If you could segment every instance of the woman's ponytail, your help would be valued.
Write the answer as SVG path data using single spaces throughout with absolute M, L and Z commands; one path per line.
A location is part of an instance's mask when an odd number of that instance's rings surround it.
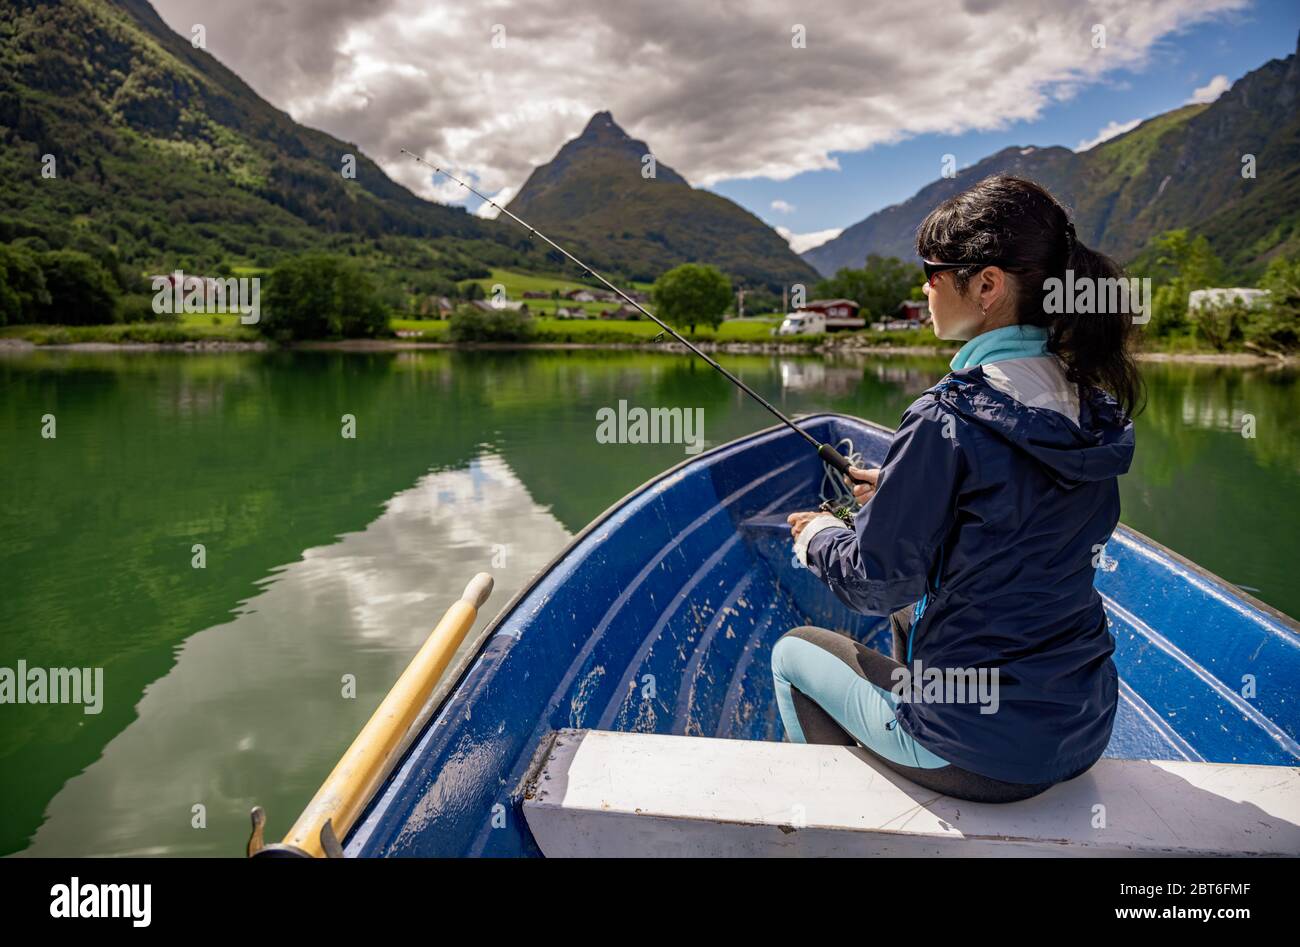
M 1129 291 L 1130 285 L 1119 265 L 1109 257 L 1085 246 L 1074 237 L 1071 221 L 1065 237 L 1069 246 L 1063 287 L 1079 286 L 1084 279 L 1091 285 L 1093 298 L 1099 303 L 1088 312 L 1078 312 L 1074 306 L 1056 307 L 1064 310 L 1048 314 L 1046 305 L 1039 308 L 1044 319 L 1035 322 L 1049 329 L 1048 350 L 1061 359 L 1070 380 L 1078 384 L 1095 386 L 1107 391 L 1114 397 L 1126 415 L 1131 417 L 1139 411 L 1144 397 L 1142 379 L 1131 349 L 1135 313 L 1138 302 Z

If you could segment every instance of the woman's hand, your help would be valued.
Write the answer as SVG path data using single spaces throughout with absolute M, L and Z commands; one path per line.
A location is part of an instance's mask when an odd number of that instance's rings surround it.
M 810 521 L 822 514 L 816 510 L 812 512 L 799 512 L 790 514 L 787 518 L 787 522 L 791 525 L 792 538 L 796 540 L 804 528 Z
M 864 469 L 850 466 L 849 473 L 845 478 L 845 482 L 852 490 L 854 498 L 859 505 L 863 505 L 874 495 L 879 474 L 881 468 Z

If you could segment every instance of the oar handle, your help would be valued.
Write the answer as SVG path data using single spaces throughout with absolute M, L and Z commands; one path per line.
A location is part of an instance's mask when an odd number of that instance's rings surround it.
M 477 610 L 485 604 L 491 593 L 494 585 L 493 577 L 488 573 L 478 573 L 467 586 L 461 597 L 461 601 L 467 602 Z

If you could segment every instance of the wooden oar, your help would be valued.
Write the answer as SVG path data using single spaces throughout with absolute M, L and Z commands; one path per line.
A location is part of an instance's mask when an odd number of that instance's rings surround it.
M 263 844 L 265 814 L 260 805 L 252 810 L 253 831 L 248 844 L 248 856 L 277 857 L 341 857 L 341 844 L 372 797 L 428 719 L 430 696 L 493 589 L 493 577 L 487 573 L 479 573 L 469 582 L 461 598 L 450 607 L 279 845 Z

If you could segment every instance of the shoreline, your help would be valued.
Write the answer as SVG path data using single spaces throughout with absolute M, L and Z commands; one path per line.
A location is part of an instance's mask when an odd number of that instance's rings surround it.
M 40 345 L 21 338 L 0 338 L 0 354 L 14 354 L 48 350 L 80 352 L 180 352 L 206 354 L 226 352 L 267 352 L 280 350 L 362 352 L 442 350 L 524 351 L 528 350 L 557 351 L 573 350 L 634 351 L 685 354 L 687 349 L 679 343 L 583 343 L 561 342 L 511 343 L 470 343 L 426 342 L 396 339 L 361 339 L 330 341 L 309 341 L 280 345 L 267 341 L 199 340 L 180 342 L 83 342 Z M 827 357 L 863 355 L 949 357 L 957 351 L 957 347 L 930 346 L 848 345 L 809 345 L 784 343 L 724 342 L 696 342 L 701 350 L 709 353 Z M 1245 366 L 1290 366 L 1300 362 L 1299 356 L 1270 356 L 1246 352 L 1137 352 L 1138 361 Z

